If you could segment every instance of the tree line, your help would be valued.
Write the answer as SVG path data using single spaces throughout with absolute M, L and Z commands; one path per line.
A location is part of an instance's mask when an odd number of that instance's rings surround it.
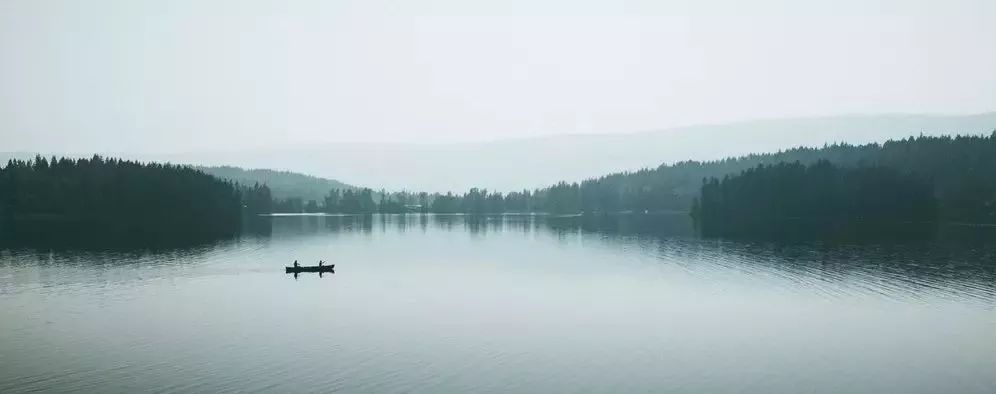
M 388 192 L 383 190 L 375 192 L 367 187 L 357 189 L 332 189 L 321 201 L 298 198 L 275 199 L 271 205 L 272 213 L 332 213 L 355 214 L 390 213 L 461 213 L 478 214 L 525 213 L 542 211 L 536 204 L 540 199 L 534 197 L 533 192 L 527 190 L 509 193 L 491 192 L 485 189 L 473 188 L 464 194 L 415 192 Z
M 939 204 L 932 184 L 920 176 L 880 166 L 843 168 L 822 160 L 807 166 L 798 162 L 761 165 L 747 170 L 738 175 L 704 180 L 701 189 L 701 197 L 694 200 L 691 213 L 704 236 L 760 237 L 771 236 L 782 237 L 798 231 L 853 230 L 854 226 L 885 226 L 932 223 L 937 220 Z
M 375 213 L 420 212 L 486 214 L 510 213 L 589 214 L 627 212 L 688 212 L 702 192 L 702 180 L 736 175 L 759 166 L 774 166 L 780 163 L 797 163 L 804 167 L 825 161 L 841 169 L 864 167 L 879 167 L 917 176 L 931 186 L 938 203 L 938 220 L 979 223 L 996 223 L 996 168 L 996 134 L 982 136 L 961 136 L 917 137 L 860 145 L 841 143 L 829 144 L 819 148 L 802 147 L 773 153 L 754 154 L 714 161 L 687 161 L 629 172 L 622 172 L 576 182 L 562 182 L 543 188 L 502 193 L 481 188 L 473 188 L 463 193 L 374 192 L 368 189 L 331 191 L 324 201 L 286 201 L 276 207 L 292 212 Z
M 996 224 L 996 132 L 987 136 L 927 137 L 911 137 L 906 139 L 862 146 L 840 146 L 828 149 L 826 153 L 840 153 L 824 160 L 841 169 L 859 169 L 864 172 L 852 173 L 852 177 L 864 176 L 872 168 L 877 168 L 881 171 L 894 170 L 894 185 L 901 193 L 871 188 L 858 192 L 852 189 L 826 190 L 827 196 L 818 204 L 813 200 L 810 208 L 814 213 L 824 208 L 823 204 L 834 204 L 845 198 L 838 193 L 846 191 L 859 194 L 856 198 L 880 198 L 887 195 L 894 206 L 920 201 L 926 188 L 936 201 L 935 220 L 939 222 L 982 223 Z M 717 183 L 753 184 L 763 179 L 755 173 L 762 172 L 779 179 L 780 189 L 792 192 L 791 188 L 800 188 L 804 186 L 792 186 L 796 181 L 789 175 L 776 169 L 764 168 L 759 169 L 743 171 L 739 175 L 720 182 L 717 178 L 728 175 L 703 177 L 709 180 L 701 186 L 702 203 L 701 210 L 706 213 L 706 199 Z M 921 214 L 908 211 L 905 215 L 908 220 L 922 220 Z M 915 183 L 921 185 L 912 189 L 902 189 L 903 183 Z M 750 200 L 754 198 L 744 194 L 738 194 Z M 829 164 L 821 162 L 821 169 Z M 799 161 L 800 165 L 813 163 Z M 881 207 L 887 212 L 890 207 Z M 917 178 L 916 182 L 907 177 Z
M 987 136 L 919 137 L 862 145 L 837 144 L 704 162 L 687 161 L 630 172 L 622 172 L 576 182 L 561 182 L 542 188 L 503 193 L 475 187 L 463 193 L 391 192 L 360 188 L 332 188 L 320 199 L 276 198 L 268 185 L 258 183 L 251 185 L 223 181 L 189 167 L 102 158 L 11 160 L 0 171 L 0 232 L 32 233 L 55 227 L 150 237 L 185 234 L 195 237 L 233 234 L 247 217 L 278 212 L 317 212 L 353 214 L 419 212 L 483 214 L 519 213 L 584 214 L 627 212 L 695 211 L 704 220 L 718 211 L 740 216 L 749 206 L 774 218 L 792 211 L 764 211 L 773 204 L 799 210 L 810 205 L 810 212 L 836 207 L 861 207 L 859 198 L 879 199 L 878 212 L 898 218 L 921 220 L 924 212 L 932 211 L 937 221 L 996 223 L 996 148 L 996 133 Z M 936 208 L 898 213 L 880 202 L 889 200 L 904 201 L 922 198 L 926 189 L 936 201 Z M 816 195 L 803 192 L 827 184 L 842 188 L 824 191 L 834 199 L 829 207 L 817 206 Z M 857 214 L 831 210 L 820 214 L 826 216 Z M 894 189 L 876 188 L 866 182 L 892 185 Z M 725 196 L 717 205 L 714 194 Z M 778 190 L 781 194 L 758 194 Z
M 219 179 L 188 166 L 130 161 L 96 156 L 88 158 L 48 158 L 37 156 L 31 160 L 11 160 L 0 169 L 0 243 L 70 245 L 166 246 L 195 243 L 230 237 L 244 231 L 265 233 L 270 231 L 268 224 L 259 222 L 256 214 L 272 212 L 273 200 L 268 186 L 257 184 L 249 186 Z
M 39 156 L 32 160 L 10 160 L 0 171 L 0 231 L 5 239 L 15 239 L 26 242 L 39 241 L 63 235 L 91 242 L 94 238 L 119 241 L 140 240 L 154 242 L 191 241 L 230 236 L 240 231 L 243 212 L 243 196 L 238 186 L 187 167 L 167 164 L 145 163 L 96 156 L 81 159 L 55 158 L 48 159 Z

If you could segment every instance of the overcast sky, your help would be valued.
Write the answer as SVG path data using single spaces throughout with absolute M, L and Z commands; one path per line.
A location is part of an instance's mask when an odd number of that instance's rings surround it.
M 346 141 L 428 142 L 475 141 L 570 133 L 614 133 L 747 119 L 880 112 L 963 114 L 996 110 L 996 2 L 991 0 L 899 1 L 649 1 L 645 2 L 525 1 L 320 1 L 92 0 L 88 1 L 2 0 L 0 4 L 0 151 L 30 150 L 70 152 L 172 152 Z

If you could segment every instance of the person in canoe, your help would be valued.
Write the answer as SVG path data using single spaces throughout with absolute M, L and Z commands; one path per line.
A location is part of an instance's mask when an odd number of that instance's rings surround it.
M 296 259 L 294 262 L 294 267 L 295 269 L 299 268 L 299 265 Z
M 323 264 L 323 261 L 320 260 L 318 264 L 319 270 L 320 270 Z

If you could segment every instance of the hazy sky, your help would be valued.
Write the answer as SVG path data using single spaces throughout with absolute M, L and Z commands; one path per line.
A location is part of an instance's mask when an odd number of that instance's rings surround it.
M 854 113 L 969 113 L 996 110 L 996 0 L 896 1 L 643 1 L 382 1 L 0 0 L 0 150 L 172 152 L 342 141 L 440 142 L 485 140 L 567 133 L 613 133 L 746 119 Z

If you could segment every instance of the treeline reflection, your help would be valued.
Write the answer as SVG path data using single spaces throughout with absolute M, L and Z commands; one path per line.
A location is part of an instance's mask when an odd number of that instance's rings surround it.
M 954 293 L 962 292 L 987 299 L 996 299 L 996 246 L 991 242 L 996 236 L 996 227 L 945 226 L 929 230 L 909 229 L 893 234 L 911 234 L 905 237 L 893 236 L 884 240 L 879 236 L 861 237 L 862 231 L 849 238 L 812 240 L 804 235 L 778 240 L 731 240 L 703 238 L 697 235 L 693 220 L 686 214 L 585 215 L 569 216 L 534 215 L 409 215 L 310 216 L 274 219 L 274 234 L 315 234 L 324 232 L 373 234 L 388 232 L 424 232 L 431 231 L 466 232 L 470 237 L 507 236 L 547 236 L 563 242 L 594 241 L 641 249 L 671 264 L 679 264 L 689 271 L 725 269 L 733 268 L 755 272 L 773 272 L 813 283 L 819 289 L 819 283 L 849 280 L 882 280 L 895 291 L 915 291 L 942 288 Z
M 854 244 L 898 244 L 902 245 L 921 244 L 957 244 L 970 247 L 996 244 L 996 226 L 950 225 L 903 223 L 893 225 L 873 224 L 841 228 L 834 237 L 827 237 L 823 228 L 811 228 L 803 223 L 787 223 L 777 237 L 737 237 L 733 238 L 703 237 L 690 215 L 678 213 L 641 214 L 569 215 L 476 215 L 454 214 L 414 214 L 320 215 L 285 215 L 262 218 L 258 228 L 249 234 L 256 235 L 292 236 L 325 232 L 354 232 L 365 233 L 393 231 L 403 232 L 436 229 L 466 232 L 472 235 L 507 232 L 544 232 L 561 235 L 580 234 L 597 234 L 603 237 L 674 238 L 746 243 L 847 245 Z
M 648 267 L 665 266 L 708 277 L 727 275 L 754 275 L 759 278 L 786 278 L 807 283 L 810 288 L 832 293 L 842 286 L 856 286 L 851 290 L 883 289 L 887 292 L 913 294 L 924 291 L 942 291 L 951 296 L 996 300 L 996 227 L 947 226 L 939 228 L 928 235 L 884 241 L 880 238 L 836 240 L 783 239 L 779 240 L 731 240 L 698 237 L 692 219 L 687 215 L 583 215 L 573 216 L 521 215 L 375 214 L 371 215 L 308 215 L 261 217 L 236 238 L 195 245 L 133 248 L 133 252 L 123 243 L 116 250 L 151 261 L 170 260 L 177 256 L 186 261 L 196 260 L 195 256 L 220 253 L 239 248 L 273 245 L 283 242 L 350 243 L 354 237 L 367 238 L 371 247 L 391 247 L 397 244 L 397 236 L 438 237 L 443 233 L 454 235 L 466 234 L 469 242 L 506 242 L 514 246 L 518 237 L 560 243 L 569 248 L 594 246 L 602 250 L 636 252 Z M 59 255 L 76 256 L 72 251 L 88 249 L 57 244 L 57 239 L 46 245 L 18 246 L 43 260 L 52 258 L 45 250 L 69 250 Z M 447 250 L 440 249 L 439 256 L 447 256 Z M 69 245 L 80 245 L 77 239 Z
M 280 236 L 310 234 L 320 232 L 355 232 L 364 233 L 394 231 L 425 231 L 431 228 L 449 231 L 465 231 L 472 235 L 507 232 L 519 232 L 528 233 L 544 231 L 556 234 L 566 234 L 582 232 L 594 232 L 621 235 L 696 237 L 692 219 L 686 214 L 634 214 L 554 216 L 550 215 L 475 215 L 453 214 L 372 214 L 368 215 L 284 215 L 272 217 L 272 232 Z

